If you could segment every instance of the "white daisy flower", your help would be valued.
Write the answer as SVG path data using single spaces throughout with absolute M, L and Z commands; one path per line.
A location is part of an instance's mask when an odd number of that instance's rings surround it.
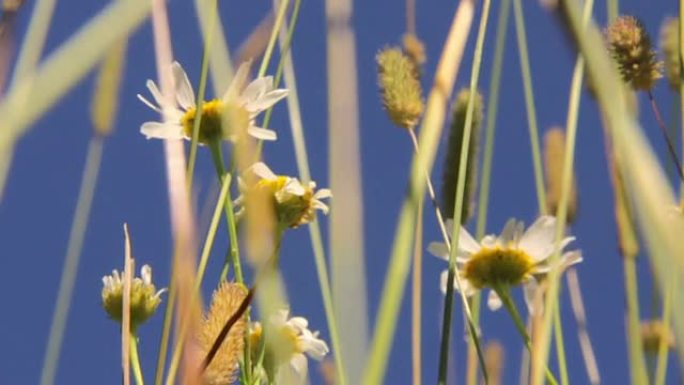
M 220 139 L 236 142 L 245 131 L 254 138 L 262 140 L 277 140 L 277 134 L 273 131 L 255 126 L 255 118 L 262 112 L 268 109 L 280 100 L 287 96 L 288 89 L 275 89 L 272 76 L 260 77 L 245 86 L 248 79 L 251 61 L 241 63 L 231 84 L 222 97 L 210 100 L 202 103 L 202 120 L 200 124 L 199 143 L 206 144 Z M 162 115 L 162 121 L 144 122 L 140 132 L 148 138 L 171 139 L 191 139 L 197 107 L 194 92 L 186 73 L 178 62 L 174 62 L 171 67 L 174 83 L 174 101 L 170 103 L 166 102 L 154 81 L 148 80 L 146 84 L 155 102 L 154 104 L 139 94 L 137 96 L 145 104 Z
M 304 384 L 308 376 L 308 361 L 307 356 L 316 360 L 321 361 L 329 352 L 328 346 L 322 339 L 318 338 L 319 332 L 309 330 L 307 320 L 302 317 L 289 317 L 289 310 L 283 309 L 272 315 L 269 321 L 269 330 L 277 332 L 274 336 L 277 340 L 277 350 L 272 353 L 276 354 L 275 367 L 269 369 L 274 370 L 275 384 L 290 384 L 295 385 Z M 253 346 L 258 346 L 262 336 L 262 326 L 256 321 L 250 331 L 250 338 Z
M 562 251 L 575 237 L 564 237 L 556 249 L 555 244 L 556 218 L 551 216 L 542 216 L 524 232 L 524 224 L 513 219 L 507 222 L 500 236 L 487 235 L 478 243 L 464 227 L 460 230 L 456 261 L 461 277 L 461 285 L 467 297 L 485 288 L 493 289 L 498 286 L 507 287 L 523 284 L 525 300 L 530 312 L 534 314 L 533 303 L 538 286 L 537 281 L 551 270 L 549 258 L 558 250 Z M 561 270 L 582 261 L 581 253 L 577 250 L 563 253 L 559 261 Z M 434 242 L 429 244 L 428 250 L 434 255 L 448 261 L 449 253 L 445 243 Z M 490 290 L 487 302 L 490 309 L 495 310 L 501 307 L 501 300 L 494 290 Z M 444 270 L 440 278 L 441 292 L 446 293 L 448 270 Z M 452 224 L 448 222 L 448 227 L 451 228 Z
M 303 224 L 309 223 L 315 219 L 315 210 L 320 210 L 326 215 L 329 211 L 329 207 L 321 200 L 333 197 L 330 189 L 322 189 L 316 190 L 316 182 L 310 181 L 306 187 L 297 179 L 289 176 L 275 175 L 266 164 L 259 162 L 251 166 L 248 170 L 254 174 L 259 180 L 253 185 L 247 185 L 241 178 L 239 182 L 242 194 L 234 203 L 242 207 L 237 215 L 243 215 L 245 207 L 245 197 L 250 194 L 259 193 L 265 193 L 272 197 L 278 221 L 288 227 L 295 228 Z
M 161 302 L 161 295 L 167 289 L 156 290 L 155 286 L 152 281 L 152 271 L 150 265 L 144 265 L 141 269 L 140 277 L 135 277 L 131 283 L 130 302 L 131 326 L 133 329 L 153 315 Z M 102 295 L 102 304 L 109 317 L 118 322 L 122 322 L 123 304 L 123 274 L 114 269 L 111 275 L 107 275 L 102 278 L 103 284 Z

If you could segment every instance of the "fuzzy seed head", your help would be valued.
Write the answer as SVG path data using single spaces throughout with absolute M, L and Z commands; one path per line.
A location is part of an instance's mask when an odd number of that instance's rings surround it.
M 635 18 L 631 16 L 620 16 L 612 22 L 605 32 L 608 48 L 613 58 L 616 63 L 624 81 L 634 89 L 648 91 L 652 88 L 656 80 L 662 77 L 661 72 L 662 63 L 656 60 L 656 53 L 653 49 L 650 38 L 643 25 Z
M 547 194 L 547 206 L 548 212 L 554 215 L 557 211 L 560 204 L 562 189 L 563 172 L 565 153 L 565 135 L 563 129 L 559 127 L 555 127 L 546 132 L 544 139 L 544 153 Z M 575 176 L 572 174 L 570 185 L 570 191 L 567 203 L 567 223 L 573 223 L 577 209 L 577 194 Z
M 238 309 L 248 292 L 244 285 L 233 283 L 223 282 L 213 294 L 210 308 L 203 320 L 197 338 L 203 355 L 207 354 L 227 321 Z M 209 385 L 229 384 L 235 381 L 239 365 L 239 360 L 243 353 L 246 328 L 246 312 L 232 327 L 223 342 L 216 355 L 204 372 L 203 383 Z
M 445 160 L 442 182 L 442 206 L 445 217 L 453 219 L 458 174 L 460 167 L 461 152 L 466 121 L 467 107 L 471 92 L 467 89 L 462 89 L 457 95 L 453 107 Z M 477 163 L 479 148 L 480 127 L 483 119 L 483 98 L 478 92 L 473 99 L 473 106 L 472 125 L 468 151 L 468 159 L 461 222 L 466 223 L 472 214 L 474 206 L 472 199 L 474 195 L 477 173 Z
M 383 105 L 393 123 L 400 127 L 411 129 L 416 125 L 425 108 L 422 97 L 422 89 L 418 77 L 418 71 L 413 61 L 398 48 L 386 48 L 379 53 L 376 58 L 378 66 L 378 79 Z
M 411 33 L 406 33 L 403 37 L 402 41 L 403 49 L 405 53 L 412 61 L 416 69 L 420 69 L 426 61 L 426 56 L 425 47 L 423 43 L 416 35 Z
M 157 291 L 156 287 L 152 282 L 151 267 L 145 264 L 141 269 L 141 276 L 133 278 L 131 282 L 130 295 L 130 315 L 131 329 L 134 330 L 152 316 L 156 311 L 161 301 L 161 295 L 166 289 Z M 103 288 L 101 293 L 102 305 L 105 310 L 111 319 L 121 323 L 123 314 L 124 278 L 123 274 L 114 269 L 111 275 L 103 276 Z
M 666 18 L 661 27 L 660 36 L 660 47 L 663 52 L 664 58 L 665 75 L 671 88 L 679 93 L 680 79 L 679 41 L 679 18 L 669 17 Z

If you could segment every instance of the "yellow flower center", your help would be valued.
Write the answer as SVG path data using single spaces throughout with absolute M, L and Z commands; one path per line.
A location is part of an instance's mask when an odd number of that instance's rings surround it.
M 291 228 L 295 228 L 303 224 L 311 222 L 313 219 L 314 210 L 312 206 L 313 189 L 306 187 L 303 195 L 285 194 L 276 195 L 278 192 L 283 189 L 290 178 L 286 176 L 279 176 L 274 179 L 263 179 L 257 182 L 254 190 L 258 193 L 267 194 L 274 204 L 275 213 L 279 222 Z
M 231 135 L 239 135 L 245 132 L 249 126 L 250 122 L 250 114 L 243 107 L 234 103 L 225 103 L 217 98 L 209 101 L 202 103 L 202 114 L 199 129 L 199 142 L 205 144 L 218 140 Z M 193 132 L 197 111 L 196 107 L 192 107 L 183 115 L 180 122 L 183 127 L 183 131 L 186 137 L 191 138 Z
M 509 248 L 495 247 L 493 248 L 483 248 L 479 251 L 471 256 L 464 266 L 464 277 L 475 287 L 479 289 L 486 287 L 492 287 L 498 285 L 503 285 L 512 286 L 520 284 L 530 273 L 535 264 L 533 259 L 526 253 L 522 250 L 515 248 Z

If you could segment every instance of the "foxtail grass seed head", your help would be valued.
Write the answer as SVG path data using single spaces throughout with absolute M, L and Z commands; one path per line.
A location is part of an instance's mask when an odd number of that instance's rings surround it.
M 671 88 L 677 92 L 680 90 L 680 70 L 679 47 L 679 18 L 669 17 L 664 20 L 664 21 L 661 27 L 660 36 L 660 47 L 663 53 L 664 59 L 665 74 Z
M 501 300 L 495 291 L 498 288 L 506 288 L 522 284 L 528 309 L 533 314 L 535 310 L 533 305 L 539 282 L 552 268 L 550 257 L 557 251 L 562 253 L 560 260 L 556 262 L 559 269 L 564 270 L 569 266 L 582 261 L 581 253 L 575 250 L 563 253 L 563 249 L 576 238 L 564 237 L 557 246 L 555 240 L 556 218 L 551 216 L 542 216 L 525 231 L 523 223 L 512 219 L 508 221 L 500 235 L 487 235 L 478 243 L 465 228 L 461 228 L 459 235 L 457 256 L 457 267 L 461 273 L 461 288 L 468 297 L 485 288 L 491 288 L 487 302 L 490 309 L 495 311 L 502 306 Z M 444 243 L 433 242 L 428 245 L 429 252 L 437 257 L 449 261 L 449 250 Z M 444 270 L 440 278 L 440 286 L 443 293 L 447 291 L 447 277 L 448 271 Z M 453 222 L 449 221 L 447 227 L 452 227 Z M 454 290 L 458 288 L 454 281 Z
M 393 123 L 400 127 L 411 129 L 417 124 L 424 109 L 424 105 L 422 97 L 422 89 L 418 77 L 418 70 L 413 61 L 398 48 L 384 48 L 376 57 L 378 68 L 378 80 L 383 105 Z
M 605 32 L 608 48 L 622 76 L 623 80 L 635 90 L 650 91 L 657 80 L 662 77 L 661 72 L 662 63 L 657 60 L 656 53 L 652 47 L 651 40 L 642 23 L 632 16 L 620 16 L 611 23 Z
M 265 141 L 277 140 L 276 132 L 256 126 L 256 117 L 289 94 L 286 89 L 276 89 L 272 76 L 260 77 L 247 84 L 251 62 L 246 62 L 241 64 L 235 75 L 231 84 L 222 97 L 209 100 L 201 104 L 202 115 L 199 125 L 199 144 L 207 144 L 221 140 L 236 142 L 246 135 Z M 147 80 L 147 86 L 156 104 L 138 94 L 138 98 L 149 107 L 162 115 L 162 122 L 145 122 L 141 127 L 141 132 L 146 138 L 171 139 L 192 139 L 194 124 L 198 114 L 198 104 L 187 74 L 178 62 L 174 62 L 171 69 L 174 81 L 174 100 L 171 104 L 165 100 L 157 86 L 152 80 Z
M 654 320 L 641 321 L 641 337 L 643 348 L 646 353 L 655 354 L 658 352 L 660 343 L 664 341 L 667 347 L 671 349 L 675 347 L 675 338 L 670 327 L 669 329 L 661 320 L 654 319 Z
M 272 333 L 266 340 L 266 355 L 264 359 L 264 368 L 269 379 L 274 380 L 276 384 L 304 384 L 308 374 L 308 363 L 307 356 L 321 362 L 329 352 L 328 346 L 322 339 L 318 338 L 319 332 L 308 330 L 308 320 L 302 317 L 289 317 L 289 310 L 283 309 L 272 315 L 268 322 L 267 332 Z M 264 337 L 264 328 L 256 321 L 250 329 L 250 347 L 259 347 Z M 252 354 L 258 354 L 258 350 L 252 349 Z
M 208 353 L 225 324 L 237 311 L 249 291 L 244 285 L 230 282 L 224 282 L 214 291 L 210 308 L 202 321 L 198 334 L 198 340 L 201 351 L 204 357 Z M 239 367 L 239 361 L 243 354 L 247 320 L 246 322 L 246 312 L 231 328 L 214 358 L 203 373 L 203 383 L 207 385 L 221 385 L 231 383 L 235 381 Z
M 416 69 L 420 72 L 420 70 L 426 61 L 426 56 L 425 47 L 423 43 L 416 35 L 411 33 L 408 33 L 403 36 L 402 40 L 403 50 L 406 55 L 410 58 L 414 65 Z
M 442 180 L 442 208 L 445 218 L 453 218 L 455 206 L 455 195 L 459 170 L 467 109 L 470 93 L 469 89 L 462 89 L 457 95 L 452 108 L 452 121 L 450 126 Z M 473 199 L 477 175 L 480 129 L 483 118 L 483 98 L 478 92 L 473 99 L 473 105 L 472 128 L 469 142 L 468 155 L 461 221 L 465 223 L 470 219 L 474 206 Z
M 25 3 L 25 0 L 2 0 L 2 11 L 5 12 L 14 12 L 18 11 L 21 6 Z
M 555 214 L 559 208 L 561 199 L 563 179 L 563 171 L 565 155 L 565 134 L 562 128 L 554 127 L 547 131 L 544 138 L 544 153 L 547 195 L 547 209 L 549 213 Z M 570 186 L 570 190 L 567 202 L 567 223 L 573 223 L 577 209 L 577 194 L 575 176 L 574 173 L 571 178 Z
M 255 184 L 248 185 L 240 179 L 240 187 L 242 194 L 234 203 L 241 208 L 236 215 L 240 216 L 244 215 L 244 210 L 248 208 L 250 201 L 263 201 L 263 197 L 272 202 L 275 217 L 281 226 L 288 228 L 295 228 L 314 221 L 316 209 L 328 214 L 329 207 L 321 200 L 333 197 L 329 189 L 316 189 L 316 182 L 310 181 L 306 187 L 297 179 L 292 177 L 274 174 L 264 163 L 259 162 L 250 167 L 249 171 L 253 172 L 258 178 Z
M 131 281 L 130 296 L 130 315 L 131 329 L 134 330 L 152 316 L 156 311 L 161 301 L 161 294 L 167 289 L 157 290 L 152 281 L 152 271 L 150 265 L 144 265 L 141 269 L 140 277 L 136 277 Z M 123 278 L 123 274 L 114 269 L 111 275 L 102 277 L 103 287 L 101 294 L 102 300 L 102 305 L 110 318 L 120 323 L 122 323 L 124 286 Z

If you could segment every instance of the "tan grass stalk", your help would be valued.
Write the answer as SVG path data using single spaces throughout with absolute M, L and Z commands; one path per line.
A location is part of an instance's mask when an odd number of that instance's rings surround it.
M 135 264 L 132 258 L 131 245 L 127 224 L 124 224 L 125 246 L 123 281 L 123 298 L 122 321 L 121 333 L 122 351 L 122 361 L 123 385 L 130 385 L 130 358 L 131 334 L 130 305 L 131 285 Z
M 585 367 L 590 384 L 597 385 L 601 383 L 601 380 L 596 359 L 589 334 L 587 328 L 587 323 L 582 294 L 576 269 L 571 268 L 566 271 L 566 278 L 573 312 L 577 326 L 579 343 Z
M 414 242 L 413 258 L 412 281 L 412 331 L 411 335 L 412 353 L 412 381 L 413 385 L 421 385 L 422 373 L 422 365 L 421 361 L 422 353 L 422 340 L 421 336 L 422 326 L 422 274 L 423 252 L 423 203 L 420 202 L 417 209 Z
M 367 352 L 368 329 L 363 216 L 362 183 L 360 152 L 355 34 L 350 22 L 353 13 L 351 0 L 326 0 L 327 34 L 327 62 L 328 84 L 329 169 L 330 187 L 335 195 L 331 204 L 330 227 L 331 270 L 333 303 L 340 328 L 341 350 L 335 353 L 344 356 L 345 370 L 351 384 L 360 383 Z

